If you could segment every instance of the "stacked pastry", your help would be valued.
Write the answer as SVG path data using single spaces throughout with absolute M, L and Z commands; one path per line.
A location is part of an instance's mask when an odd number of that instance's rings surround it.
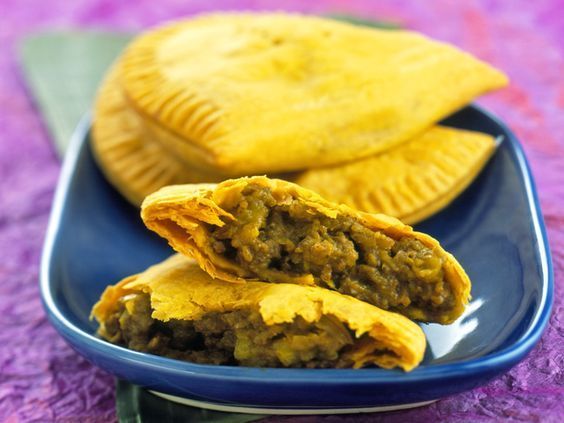
M 138 37 L 118 60 L 102 85 L 95 107 L 93 151 L 108 179 L 134 204 L 142 204 L 142 217 L 147 227 L 167 239 L 178 254 L 107 289 L 92 311 L 104 339 L 133 349 L 200 363 L 277 367 L 360 367 L 372 365 L 410 370 L 421 362 L 425 349 L 425 336 L 414 320 L 449 324 L 461 315 L 470 296 L 470 281 L 458 262 L 433 239 L 396 220 L 396 216 L 411 224 L 443 208 L 471 182 L 494 151 L 494 140 L 488 135 L 439 126 L 434 124 L 484 92 L 503 86 L 507 78 L 490 66 L 454 48 L 410 32 L 367 29 L 320 18 L 279 14 L 217 14 L 170 24 Z M 287 180 L 241 175 L 273 174 Z
M 109 180 L 133 203 L 139 205 L 145 196 L 168 184 L 218 182 L 228 178 L 265 174 L 282 176 L 340 203 L 369 212 L 383 212 L 413 224 L 446 206 L 472 181 L 494 151 L 494 139 L 488 135 L 434 125 L 481 94 L 506 85 L 506 77 L 494 68 L 455 48 L 408 31 L 372 29 L 309 16 L 267 13 L 207 15 L 166 25 L 137 37 L 115 64 L 102 85 L 95 106 L 93 128 L 93 152 Z
M 107 289 L 93 309 L 93 315 L 101 324 L 99 334 L 110 341 L 133 349 L 201 363 L 280 367 L 361 367 L 369 365 L 410 370 L 421 362 L 425 349 L 425 337 L 420 327 L 408 318 L 448 324 L 460 316 L 470 296 L 470 282 L 465 272 L 453 256 L 443 250 L 437 241 L 386 215 L 365 213 L 328 201 L 311 191 L 290 182 L 258 176 L 224 181 L 218 185 L 202 184 L 168 186 L 147 197 L 142 205 L 142 217 L 147 227 L 165 238 L 179 254 Z

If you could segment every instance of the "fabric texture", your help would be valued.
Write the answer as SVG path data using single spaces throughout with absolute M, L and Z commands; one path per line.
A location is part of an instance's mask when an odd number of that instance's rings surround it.
M 368 18 L 387 19 L 441 40 L 453 43 L 506 72 L 512 81 L 510 87 L 479 102 L 506 121 L 523 143 L 535 175 L 553 255 L 556 287 L 554 307 L 549 326 L 539 344 L 525 360 L 506 374 L 477 389 L 444 399 L 424 408 L 386 414 L 342 417 L 270 417 L 269 421 L 311 422 L 316 421 L 494 421 L 504 418 L 516 421 L 559 421 L 564 412 L 564 318 L 562 297 L 564 261 L 564 84 L 560 75 L 564 64 L 564 27 L 560 19 L 563 3 L 559 0 L 542 0 L 535 2 L 505 2 L 489 0 L 414 2 L 356 0 L 302 1 L 229 1 L 218 2 L 163 0 L 156 2 L 149 0 L 91 0 L 35 2 L 28 0 L 14 2 L 0 1 L 0 37 L 3 53 L 0 57 L 0 234 L 0 315 L 5 323 L 0 335 L 0 421 L 58 421 L 105 422 L 115 420 L 114 380 L 111 376 L 89 364 L 69 347 L 48 323 L 40 303 L 38 284 L 39 259 L 52 198 L 60 168 L 60 164 L 41 119 L 27 91 L 16 55 L 17 45 L 25 35 L 47 28 L 75 27 L 135 32 L 161 21 L 202 11 L 211 8 L 226 10 L 284 9 L 315 13 L 344 12 Z M 70 83 L 62 77 L 57 83 Z

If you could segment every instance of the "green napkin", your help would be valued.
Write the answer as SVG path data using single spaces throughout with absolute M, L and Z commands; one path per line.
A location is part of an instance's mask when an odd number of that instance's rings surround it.
M 172 402 L 154 395 L 139 387 L 124 381 L 118 380 L 116 388 L 117 395 L 116 402 L 117 415 L 120 422 L 136 422 L 140 423 L 161 422 L 193 422 L 216 423 L 245 423 L 260 420 L 266 416 L 260 415 L 256 415 L 222 412 L 202 409 L 183 405 Z
M 61 157 L 80 118 L 89 111 L 97 88 L 105 71 L 133 36 L 125 34 L 84 31 L 44 32 L 27 37 L 23 42 L 20 49 L 21 64 L 31 92 L 44 118 L 58 152 Z
M 30 91 L 43 117 L 59 155 L 63 156 L 74 129 L 81 118 L 89 111 L 98 86 L 105 71 L 119 54 L 131 38 L 131 34 L 90 31 L 58 31 L 34 34 L 24 39 L 20 47 L 20 60 Z M 139 387 L 120 380 L 116 386 L 116 411 L 120 422 L 145 422 L 188 421 L 224 423 L 243 423 L 257 420 L 266 416 L 212 411 L 176 404 L 151 394 Z M 339 14 L 330 17 L 356 24 L 388 29 L 398 28 L 397 24 L 380 21 L 369 21 L 361 18 Z

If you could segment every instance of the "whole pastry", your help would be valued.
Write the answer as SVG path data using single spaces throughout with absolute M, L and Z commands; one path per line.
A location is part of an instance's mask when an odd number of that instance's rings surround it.
M 161 133 L 160 140 L 196 169 L 237 176 L 290 171 L 335 164 L 373 155 L 408 140 L 485 92 L 504 86 L 508 81 L 503 74 L 487 64 L 451 46 L 408 31 L 374 29 L 317 17 L 278 13 L 218 13 L 175 22 L 142 34 L 126 50 L 118 65 L 124 94 L 130 106 L 141 115 L 152 132 Z

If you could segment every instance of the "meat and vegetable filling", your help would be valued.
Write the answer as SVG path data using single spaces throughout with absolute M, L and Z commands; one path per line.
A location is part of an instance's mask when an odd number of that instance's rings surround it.
M 165 323 L 151 318 L 152 312 L 149 295 L 140 293 L 127 295 L 121 299 L 115 310 L 100 329 L 100 334 L 111 342 L 122 345 L 135 350 L 203 364 L 224 364 L 260 367 L 301 367 L 316 368 L 339 367 L 353 367 L 353 362 L 347 355 L 352 351 L 354 336 L 346 326 L 331 316 L 323 316 L 318 322 L 308 323 L 300 317 L 290 323 L 267 326 L 257 311 L 245 309 L 222 313 L 208 313 L 198 320 L 192 321 L 171 320 Z M 391 354 L 386 349 L 382 353 Z M 357 344 L 363 343 L 361 338 Z
M 269 188 L 250 185 L 244 189 L 236 206 L 228 212 L 235 216 L 235 220 L 226 219 L 223 227 L 209 225 L 212 247 L 215 252 L 234 261 L 244 269 L 263 281 L 280 282 L 291 282 L 301 275 L 313 275 L 316 284 L 357 298 L 387 310 L 397 311 L 410 317 L 420 318 L 420 313 L 414 313 L 416 309 L 424 309 L 429 320 L 441 321 L 450 320 L 449 311 L 454 307 L 454 296 L 450 285 L 445 281 L 442 256 L 416 239 L 408 237 L 394 239 L 382 233 L 372 231 L 348 216 L 327 217 L 296 200 L 281 205 L 273 196 Z

